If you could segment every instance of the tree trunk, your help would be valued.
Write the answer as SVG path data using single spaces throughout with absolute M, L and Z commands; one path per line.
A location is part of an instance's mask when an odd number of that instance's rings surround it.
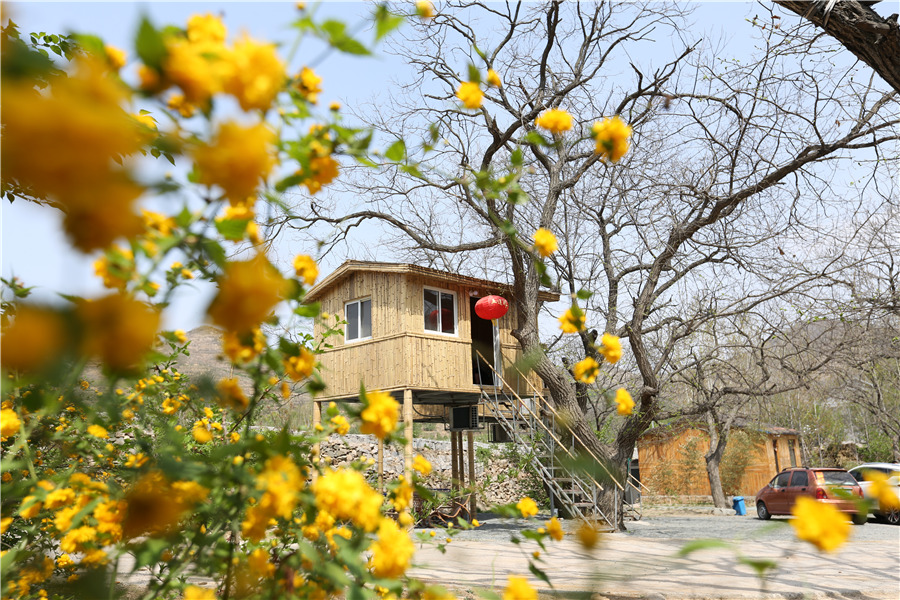
M 896 14 L 887 19 L 883 18 L 863 3 L 853 0 L 846 0 L 836 3 L 826 16 L 823 2 L 812 3 L 808 1 L 776 0 L 777 4 L 809 20 L 833 37 L 858 58 L 867 64 L 895 90 L 900 92 L 900 31 Z
M 705 455 L 707 474 L 714 506 L 718 508 L 728 508 L 729 506 L 723 490 L 719 468 L 721 460 L 725 447 L 725 443 L 719 443 L 713 451 Z

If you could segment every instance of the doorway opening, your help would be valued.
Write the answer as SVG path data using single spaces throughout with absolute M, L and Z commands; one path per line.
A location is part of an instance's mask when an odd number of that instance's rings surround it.
M 472 361 L 473 383 L 479 385 L 495 385 L 494 374 L 489 365 L 494 362 L 495 353 L 494 340 L 494 327 L 492 321 L 479 317 L 475 312 L 474 307 L 479 298 L 470 298 L 471 331 L 472 341 Z

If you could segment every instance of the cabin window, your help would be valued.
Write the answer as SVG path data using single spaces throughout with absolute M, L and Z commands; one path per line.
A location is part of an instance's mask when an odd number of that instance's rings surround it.
M 455 293 L 432 289 L 424 288 L 424 330 L 447 334 L 456 335 L 457 331 L 456 326 L 457 321 L 456 298 Z
M 371 338 L 372 334 L 371 305 L 371 299 L 364 299 L 351 302 L 345 303 L 345 319 L 347 322 L 345 330 L 345 337 L 346 341 L 351 341 Z

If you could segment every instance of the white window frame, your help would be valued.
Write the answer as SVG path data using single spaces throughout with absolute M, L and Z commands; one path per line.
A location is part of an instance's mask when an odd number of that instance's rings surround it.
M 365 297 L 343 303 L 344 305 L 344 320 L 348 322 L 344 325 L 345 335 L 345 343 L 354 343 L 367 340 L 372 339 L 372 335 L 370 330 L 370 335 L 364 336 L 359 335 L 354 338 L 349 338 L 349 330 L 350 324 L 348 316 L 348 307 L 354 304 L 357 304 L 357 332 L 361 333 L 361 305 L 366 302 L 370 302 L 370 321 L 374 321 L 371 308 L 371 297 Z M 373 324 L 374 323 L 370 323 L 370 329 Z
M 459 305 L 457 293 L 453 291 L 429 286 L 423 286 L 423 294 L 421 297 L 423 301 L 422 308 L 423 306 L 423 329 L 426 334 L 433 334 L 454 337 L 459 337 Z M 425 328 L 424 323 L 425 316 L 424 313 L 424 295 L 426 291 L 431 291 L 438 294 L 438 315 L 440 316 L 440 312 L 441 294 L 447 294 L 451 296 L 453 301 L 453 307 L 454 329 L 452 333 L 442 331 L 442 320 L 439 322 L 437 330 L 432 330 Z

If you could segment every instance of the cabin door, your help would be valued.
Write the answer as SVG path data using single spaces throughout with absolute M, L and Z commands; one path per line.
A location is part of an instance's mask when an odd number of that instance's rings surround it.
M 501 361 L 500 357 L 499 330 L 490 320 L 480 318 L 475 312 L 474 307 L 479 298 L 470 298 L 470 306 L 472 341 L 472 349 L 473 383 L 477 385 L 499 385 L 499 381 L 495 381 L 495 375 L 491 365 L 499 373 Z

